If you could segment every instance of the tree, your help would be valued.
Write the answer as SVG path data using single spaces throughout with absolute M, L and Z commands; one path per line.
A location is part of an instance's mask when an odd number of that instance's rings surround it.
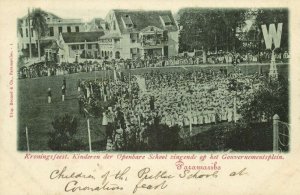
M 242 108 L 242 115 L 244 120 L 245 118 L 246 123 L 259 122 L 263 116 L 268 120 L 266 121 L 271 121 L 273 116 L 277 113 L 282 121 L 289 122 L 289 94 L 288 81 L 286 78 L 279 76 L 278 81 L 270 81 L 266 79 L 261 87 L 255 93 L 253 97 L 249 97 L 250 99 L 249 103 L 244 105 Z
M 45 35 L 48 30 L 48 26 L 46 21 L 46 17 L 47 13 L 42 10 L 38 8 L 37 9 L 33 9 L 31 16 L 32 24 L 33 28 L 36 33 L 38 46 L 38 56 L 40 60 L 41 58 L 41 54 L 40 41 L 41 37 Z
M 203 49 L 206 51 L 212 50 L 216 51 L 221 49 L 222 50 L 235 50 L 236 45 L 238 40 L 236 36 L 236 29 L 244 24 L 245 20 L 246 9 L 212 9 L 190 8 L 185 8 L 178 11 L 178 15 L 179 19 L 178 23 L 181 28 L 179 39 L 179 48 L 180 52 L 185 51 L 192 51 L 195 49 Z
M 77 132 L 78 122 L 77 118 L 71 116 L 67 114 L 65 115 L 61 117 L 56 117 L 52 123 L 54 130 L 49 133 L 50 139 L 49 137 L 48 145 L 50 149 L 58 151 L 73 151 L 83 149 L 83 142 L 75 138 L 75 136 Z

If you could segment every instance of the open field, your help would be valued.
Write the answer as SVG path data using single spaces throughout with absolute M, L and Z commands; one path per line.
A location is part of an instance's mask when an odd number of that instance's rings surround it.
M 78 79 L 92 79 L 96 78 L 100 79 L 105 77 L 105 73 L 102 70 L 97 72 L 85 73 L 79 73 L 62 76 L 57 76 L 43 77 L 31 79 L 24 79 L 18 80 L 18 136 L 17 149 L 23 151 L 27 150 L 26 144 L 25 127 L 28 127 L 30 147 L 30 151 L 45 151 L 49 150 L 48 145 L 48 134 L 53 128 L 51 123 L 55 116 L 59 116 L 67 113 L 78 117 L 79 121 L 79 127 L 78 135 L 84 142 L 88 150 L 88 137 L 86 121 L 83 117 L 80 117 L 79 113 L 77 95 L 78 95 L 76 87 Z M 104 129 L 101 127 L 102 118 L 94 118 L 90 120 L 92 144 L 93 150 L 104 150 L 106 142 Z M 194 65 L 189 66 L 176 67 L 165 67 L 159 68 L 160 72 L 175 71 L 182 71 L 211 68 L 219 70 L 222 65 L 202 65 L 198 66 Z M 262 72 L 268 72 L 269 66 L 266 64 L 262 65 L 252 64 L 240 65 L 242 71 L 247 74 L 258 72 L 259 66 L 262 66 Z M 128 70 L 123 71 L 126 73 L 139 74 L 153 70 L 159 70 L 156 68 L 140 68 L 142 69 Z M 288 64 L 278 64 L 278 73 L 288 78 Z M 67 84 L 66 98 L 65 102 L 61 102 L 61 86 L 65 76 Z M 47 104 L 47 89 L 52 88 L 52 104 Z M 206 130 L 209 127 L 198 127 L 193 129 L 193 134 L 197 134 Z M 230 73 L 233 69 L 231 65 L 227 65 Z M 112 78 L 112 71 L 110 71 L 106 76 Z

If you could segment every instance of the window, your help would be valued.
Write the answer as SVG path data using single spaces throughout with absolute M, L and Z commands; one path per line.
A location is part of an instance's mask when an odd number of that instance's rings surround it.
M 49 27 L 49 32 L 50 36 L 54 36 L 54 31 L 53 27 Z
M 22 37 L 23 37 L 23 33 L 22 28 L 19 29 L 20 35 Z
M 26 27 L 26 37 L 28 37 L 28 29 Z
M 115 54 L 115 58 L 118 59 L 120 59 L 120 52 L 118 50 Z
M 139 48 L 131 48 L 130 50 L 131 56 L 134 60 L 137 56 L 138 57 L 139 52 Z
M 163 32 L 163 41 L 168 41 L 168 32 L 169 31 L 165 30 Z
M 84 49 L 84 44 L 81 44 L 80 47 L 80 49 Z
M 94 44 L 88 44 L 88 49 L 92 49 L 92 45 Z
M 32 29 L 31 29 L 31 36 L 32 38 L 34 34 L 34 30 Z
M 138 42 L 138 40 L 139 34 L 137 33 L 131 33 L 130 36 L 131 42 L 134 43 Z
M 58 27 L 58 30 L 59 34 L 63 32 L 62 27 Z
M 77 50 L 76 45 L 73 45 L 71 46 L 72 50 L 76 50 L 76 48 Z
M 131 49 L 131 54 L 137 54 L 138 52 L 138 48 L 131 48 L 130 51 Z
M 76 26 L 75 29 L 76 32 L 79 32 L 79 26 Z
M 168 15 L 164 15 L 166 16 L 160 16 L 160 18 L 164 25 L 167 26 L 172 25 L 172 22 Z
M 116 30 L 116 23 L 117 22 L 113 21 L 113 30 Z
M 69 26 L 67 26 L 67 32 L 70 33 L 71 31 L 71 27 Z
M 131 16 L 125 15 L 126 16 L 122 17 L 123 22 L 126 28 L 132 28 L 133 27 L 133 23 L 130 17 Z

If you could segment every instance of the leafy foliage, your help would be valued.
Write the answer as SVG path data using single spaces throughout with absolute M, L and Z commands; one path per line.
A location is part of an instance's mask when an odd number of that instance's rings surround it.
M 178 150 L 180 149 L 180 145 L 181 139 L 179 135 L 180 128 L 178 126 L 168 127 L 167 125 L 163 124 L 154 123 L 154 124 L 148 126 L 146 130 L 145 131 L 145 136 L 148 140 L 147 148 L 152 151 L 157 151 L 162 150 L 160 151 Z
M 38 39 L 42 36 L 46 35 L 46 34 L 48 31 L 48 26 L 46 20 L 46 12 L 38 8 L 36 10 L 35 8 L 31 14 L 32 26 L 35 31 L 36 31 L 38 38 Z
M 178 11 L 179 18 L 179 26 L 183 27 L 180 32 L 179 43 L 179 48 L 180 52 L 185 51 L 192 51 L 195 49 L 203 49 L 207 51 L 210 50 L 217 50 L 221 49 L 226 50 L 235 50 L 236 46 L 238 45 L 238 41 L 236 37 L 236 31 L 237 27 L 241 27 L 244 23 L 246 10 L 242 9 L 215 9 L 185 8 Z
M 39 8 L 35 9 L 34 9 L 30 16 L 32 21 L 32 26 L 36 33 L 38 45 L 38 56 L 40 59 L 41 55 L 41 51 L 40 40 L 41 36 L 45 36 L 48 31 L 48 26 L 46 20 L 46 12 L 45 12 Z
M 230 150 L 239 151 L 272 151 L 272 127 L 271 123 L 257 123 L 253 124 L 231 123 L 225 123 L 223 124 L 218 124 L 212 127 L 206 131 L 193 136 L 186 139 L 185 142 L 190 142 L 190 145 L 185 145 L 185 149 L 188 150 L 215 151 L 226 151 Z
M 50 149 L 58 151 L 73 151 L 82 149 L 83 145 L 83 143 L 79 140 L 75 138 L 75 136 L 77 132 L 78 122 L 77 118 L 71 116 L 66 114 L 67 115 L 65 115 L 61 117 L 56 117 L 52 123 L 54 130 L 49 133 L 50 138 L 49 139 L 48 144 Z
M 273 81 L 265 80 L 260 88 L 255 92 L 254 97 L 250 99 L 249 103 L 244 105 L 242 108 L 242 114 L 243 118 L 247 123 L 256 122 L 260 121 L 264 114 L 268 121 L 271 121 L 273 116 L 277 113 L 279 115 L 281 120 L 288 122 L 289 120 L 289 96 L 288 81 L 286 78 L 279 76 L 278 81 Z

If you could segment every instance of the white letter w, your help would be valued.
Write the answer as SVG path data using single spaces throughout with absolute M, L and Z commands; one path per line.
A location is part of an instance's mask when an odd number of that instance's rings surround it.
M 278 27 L 276 32 L 275 24 L 270 24 L 269 27 L 269 33 L 265 24 L 261 26 L 262 28 L 264 38 L 266 47 L 266 49 L 271 49 L 273 41 L 274 41 L 275 48 L 279 48 L 280 46 L 282 31 L 282 23 L 278 23 Z

